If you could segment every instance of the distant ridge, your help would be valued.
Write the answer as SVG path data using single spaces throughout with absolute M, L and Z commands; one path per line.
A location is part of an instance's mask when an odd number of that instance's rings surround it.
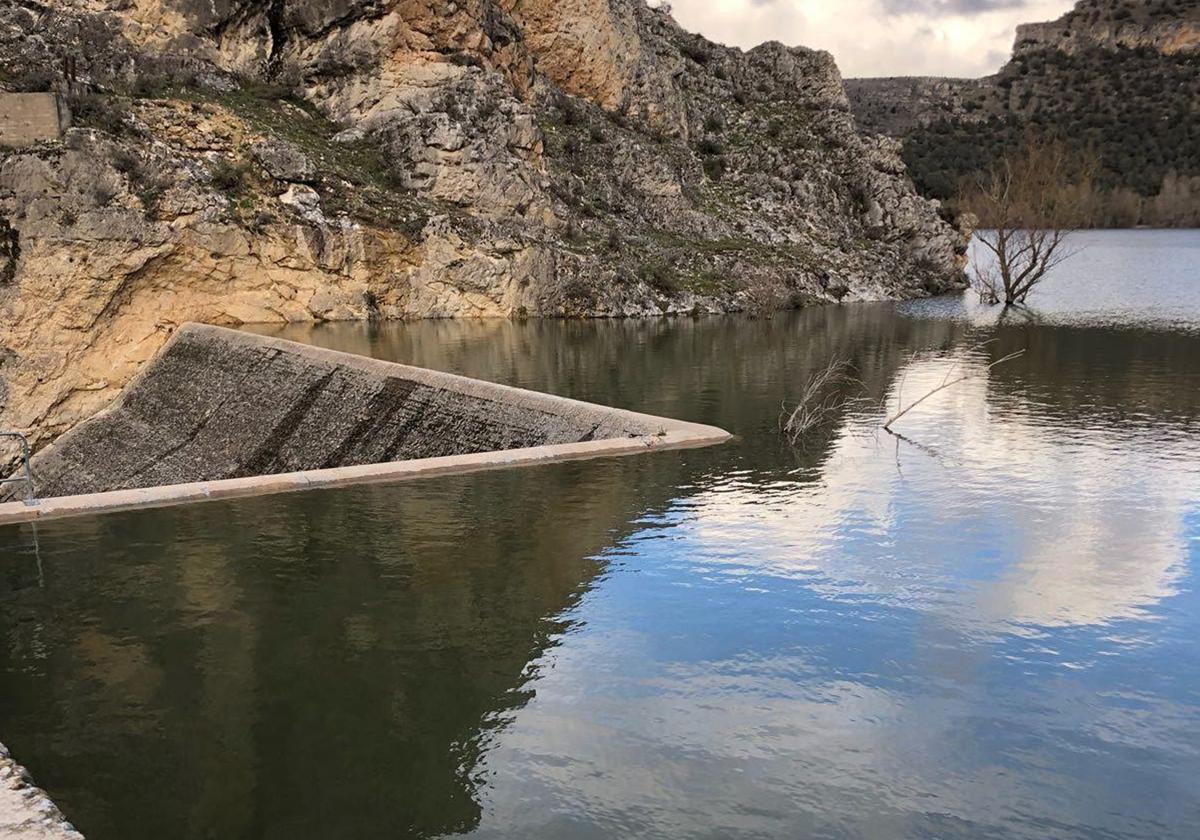
M 854 79 L 845 83 L 857 119 L 862 129 L 903 139 L 904 156 L 919 190 L 929 197 L 952 199 L 962 179 L 989 166 L 1028 133 L 1060 135 L 1082 149 L 1094 149 L 1102 167 L 1090 221 L 1096 226 L 1200 227 L 1200 0 L 1083 0 L 1059 20 L 1019 26 L 1012 60 L 996 75 L 980 79 L 922 78 Z

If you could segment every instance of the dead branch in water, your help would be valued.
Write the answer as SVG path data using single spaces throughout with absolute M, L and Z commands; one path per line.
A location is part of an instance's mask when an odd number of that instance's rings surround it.
M 911 403 L 906 407 L 898 402 L 901 407 L 898 412 L 885 421 L 883 427 L 885 431 L 895 435 L 892 426 L 911 411 L 937 394 L 973 378 L 977 375 L 970 372 L 951 378 L 957 368 L 957 362 L 947 373 L 941 384 Z M 988 365 L 985 372 L 1024 355 L 1027 351 L 1023 349 L 1006 356 Z
M 805 437 L 823 426 L 847 406 L 858 400 L 845 396 L 845 390 L 852 386 L 865 387 L 859 380 L 849 375 L 850 363 L 835 358 L 823 368 L 809 378 L 795 407 L 789 413 L 785 405 L 780 422 L 780 431 L 792 446 L 797 446 Z

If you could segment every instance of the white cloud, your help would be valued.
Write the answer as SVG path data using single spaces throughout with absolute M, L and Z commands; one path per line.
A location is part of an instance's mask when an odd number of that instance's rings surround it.
M 684 27 L 719 42 L 749 48 L 768 40 L 832 51 L 845 76 L 931 75 L 948 76 L 980 76 L 994 72 L 1009 58 L 1017 24 L 1058 18 L 1075 4 L 1070 0 L 1014 0 L 1010 2 L 899 2 L 888 0 L 673 0 L 674 17 Z

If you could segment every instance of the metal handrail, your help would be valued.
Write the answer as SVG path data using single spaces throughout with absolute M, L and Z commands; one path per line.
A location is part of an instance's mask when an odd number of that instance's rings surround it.
M 4 438 L 17 440 L 21 442 L 24 471 L 24 477 L 12 477 L 0 479 L 0 486 L 11 483 L 26 483 L 28 487 L 28 497 L 24 501 L 27 506 L 37 505 L 36 492 L 31 469 L 31 449 L 27 438 L 24 434 L 16 432 L 0 432 L 0 439 Z

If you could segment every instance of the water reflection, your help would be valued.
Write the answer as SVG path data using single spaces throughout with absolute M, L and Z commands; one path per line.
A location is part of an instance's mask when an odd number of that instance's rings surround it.
M 1024 389 L 1006 391 L 986 366 L 992 359 L 960 352 L 906 364 L 897 377 L 911 395 L 927 393 L 953 373 L 973 373 L 975 377 L 928 401 L 896 427 L 920 447 L 880 434 L 878 413 L 851 418 L 839 435 L 815 482 L 784 483 L 765 488 L 733 478 L 691 501 L 684 534 L 695 551 L 725 544 L 752 548 L 737 553 L 732 570 L 826 579 L 810 583 L 832 597 L 865 595 L 933 613 L 964 628 L 1011 630 L 1021 624 L 1033 629 L 1144 617 L 1160 600 L 1175 594 L 1184 575 L 1188 536 L 1183 525 L 1200 492 L 1200 425 L 1194 421 L 1174 430 L 1128 428 L 1101 415 L 1043 413 Z M 900 398 L 898 384 L 889 396 L 892 411 Z M 1154 437 L 1157 447 L 1137 438 Z
M 530 665 L 568 624 L 558 618 L 601 569 L 594 557 L 612 538 L 612 524 L 630 521 L 645 504 L 634 473 L 616 470 L 586 476 L 569 464 L 529 484 L 512 472 L 398 488 L 376 488 L 174 510 L 43 525 L 46 586 L 4 589 L 1 716 L 7 740 L 90 837 L 363 837 L 385 823 L 408 835 L 430 836 L 474 826 L 480 813 L 470 777 L 489 718 L 525 702 L 522 685 L 536 674 Z M 6 568 L 27 566 L 27 529 L 1 531 Z
M 1164 838 L 1191 838 L 1200 810 L 1200 366 L 1200 338 L 1187 330 L 1113 330 L 1083 322 L 984 324 L 945 301 L 913 307 L 848 306 L 763 321 L 709 319 L 638 323 L 443 323 L 287 331 L 321 344 L 724 426 L 741 437 L 730 447 L 60 523 L 42 530 L 43 577 L 37 578 L 26 529 L 0 529 L 0 734 L 91 837 L 357 837 L 378 835 L 499 837 Z M 857 407 L 799 453 L 782 446 L 774 426 L 809 374 L 834 356 L 851 360 L 871 393 L 892 403 L 941 379 L 951 364 L 979 374 L 905 418 L 898 428 L 919 447 L 879 432 L 880 407 Z M 1022 359 L 988 371 L 988 363 L 1021 347 Z
M 536 698 L 496 740 L 481 772 L 486 817 L 474 837 L 770 837 L 1153 838 L 1189 836 L 1200 812 L 1200 703 L 1194 596 L 1184 602 L 1200 552 L 1200 426 L 1158 408 L 1178 405 L 1169 390 L 1137 403 L 1132 422 L 1030 398 L 1054 392 L 1039 381 L 1036 354 L 1023 370 L 987 370 L 1011 335 L 987 353 L 962 348 L 904 364 L 892 381 L 918 393 L 944 380 L 949 366 L 976 370 L 977 377 L 906 418 L 903 432 L 945 454 L 938 456 L 879 434 L 876 413 L 848 417 L 810 483 L 806 466 L 766 482 L 756 470 L 713 477 L 698 495 L 679 501 L 612 554 L 625 572 L 587 596 L 575 612 L 581 625 L 552 654 Z

